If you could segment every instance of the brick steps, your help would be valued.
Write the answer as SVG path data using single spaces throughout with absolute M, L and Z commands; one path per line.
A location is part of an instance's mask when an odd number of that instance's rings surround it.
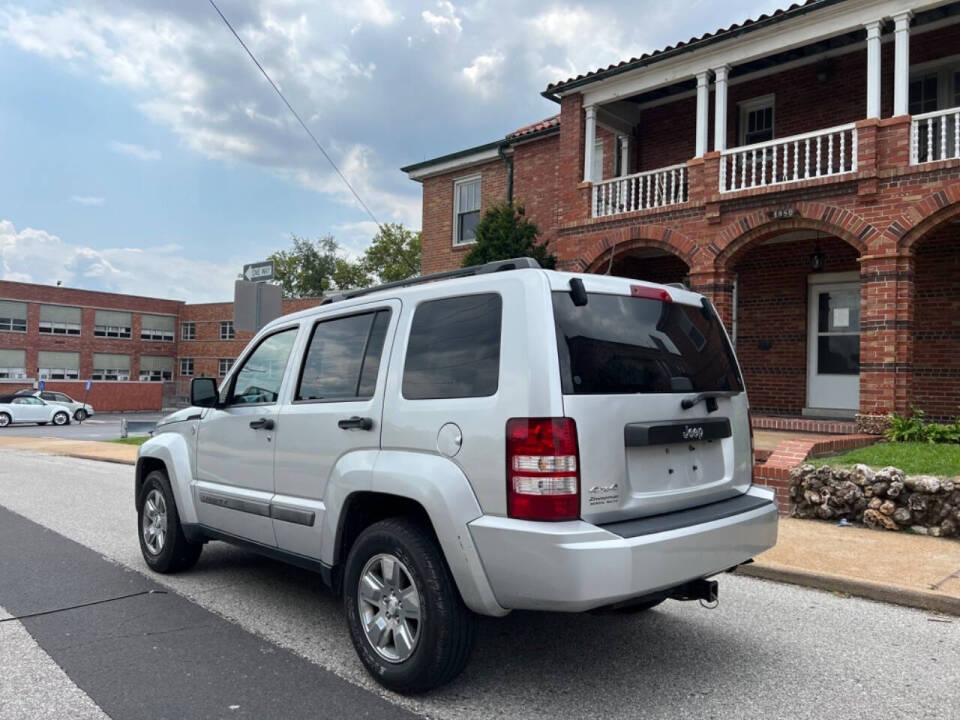
M 857 426 L 853 421 L 821 419 L 798 417 L 789 417 L 754 415 L 752 419 L 752 425 L 755 430 L 772 430 L 828 434 L 835 435 L 851 435 L 857 433 Z

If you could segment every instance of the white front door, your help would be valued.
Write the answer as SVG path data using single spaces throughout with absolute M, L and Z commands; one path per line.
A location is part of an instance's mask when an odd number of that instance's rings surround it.
M 807 405 L 809 409 L 857 410 L 859 406 L 860 328 L 860 284 L 858 279 L 848 280 L 849 274 L 811 276 L 809 284 L 808 319 Z

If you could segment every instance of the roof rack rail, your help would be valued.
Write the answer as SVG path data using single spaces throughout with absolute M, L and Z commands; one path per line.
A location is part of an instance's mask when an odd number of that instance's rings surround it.
M 320 304 L 326 304 L 354 298 L 389 289 L 408 287 L 435 281 L 521 269 L 541 269 L 540 265 L 535 259 L 528 257 L 522 257 L 505 260 L 495 261 L 479 265 L 455 269 L 383 284 L 366 288 L 345 291 L 340 294 L 326 297 Z

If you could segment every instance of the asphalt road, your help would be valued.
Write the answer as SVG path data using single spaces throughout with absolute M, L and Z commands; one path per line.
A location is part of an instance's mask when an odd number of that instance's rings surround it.
M 0 437 L 7 436 L 52 438 L 50 437 L 78 440 L 109 441 L 120 437 L 121 418 L 125 418 L 131 422 L 156 422 L 163 417 L 164 413 L 106 413 L 96 415 L 80 423 L 74 420 L 68 425 L 58 427 L 51 424 L 44 426 L 33 424 L 16 424 L 0 429 Z
M 21 516 L 0 515 L 0 525 L 15 526 L 6 542 L 0 542 L 0 569 L 17 578 L 17 591 L 0 581 L 0 606 L 19 616 L 26 608 L 48 609 L 84 595 L 73 590 L 61 598 L 59 589 L 88 586 L 86 597 L 117 592 L 123 584 L 161 588 L 171 595 L 110 602 L 123 622 L 115 625 L 97 612 L 75 611 L 69 624 L 61 614 L 0 624 L 0 646 L 15 648 L 22 661 L 0 651 L 0 676 L 14 666 L 14 678 L 0 679 L 0 717 L 44 717 L 52 702 L 96 718 L 100 707 L 116 720 L 151 715 L 156 700 L 133 682 L 118 705 L 115 685 L 109 683 L 112 662 L 117 674 L 127 661 L 116 635 L 143 644 L 143 636 L 168 628 L 174 617 L 206 618 L 198 621 L 209 633 L 173 628 L 170 633 L 156 634 L 158 678 L 169 676 L 177 631 L 191 632 L 190 652 L 204 653 L 208 642 L 221 649 L 217 657 L 280 654 L 296 676 L 314 678 L 302 684 L 302 694 L 316 703 L 317 717 L 342 717 L 342 699 L 362 690 L 362 708 L 392 708 L 398 718 L 411 712 L 437 718 L 945 718 L 960 706 L 960 619 L 943 622 L 923 612 L 738 576 L 721 576 L 721 603 L 714 611 L 694 603 L 669 602 L 646 614 L 632 616 L 515 613 L 502 620 L 482 620 L 478 645 L 467 671 L 453 685 L 420 698 L 403 698 L 379 689 L 356 660 L 338 604 L 315 575 L 221 544 L 208 544 L 195 570 L 173 577 L 149 575 L 139 555 L 129 467 L 0 450 L 0 505 Z M 217 696 L 222 679 L 206 664 L 224 666 L 234 663 L 198 662 L 194 684 L 187 677 L 178 692 L 194 693 L 200 703 Z M 245 672 L 245 684 L 266 697 L 278 689 L 276 671 L 281 665 L 265 661 L 263 673 Z M 65 636 L 86 637 L 81 653 L 63 658 L 73 645 Z M 238 717 L 244 706 L 202 716 Z M 34 577 L 23 566 L 43 564 Z M 33 685 L 16 676 L 39 678 Z

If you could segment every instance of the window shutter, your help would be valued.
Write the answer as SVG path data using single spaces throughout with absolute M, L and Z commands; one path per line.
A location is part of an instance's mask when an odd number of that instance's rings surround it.
M 41 305 L 39 312 L 39 320 L 43 322 L 56 322 L 81 324 L 82 320 L 82 308 L 52 305 Z
M 95 314 L 95 325 L 107 326 L 131 327 L 131 313 L 127 312 L 110 311 L 102 310 L 97 310 Z
M 174 316 L 168 316 L 150 315 L 144 314 L 142 317 L 142 329 L 173 333 L 175 328 L 175 322 L 176 320 Z
M 25 350 L 12 350 L 0 349 L 0 367 L 5 368 L 25 368 Z
M 40 351 L 38 354 L 38 368 L 47 368 L 71 370 L 79 371 L 79 353 L 73 352 L 62 352 Z
M 94 353 L 93 360 L 94 369 L 98 370 L 109 369 L 130 371 L 130 356 L 119 354 L 108 354 Z
M 22 302 L 4 301 L 0 301 L 0 318 L 6 318 L 25 321 L 27 317 L 27 303 Z
M 174 358 L 162 356 L 141 356 L 140 361 L 140 372 L 144 371 L 173 372 Z

